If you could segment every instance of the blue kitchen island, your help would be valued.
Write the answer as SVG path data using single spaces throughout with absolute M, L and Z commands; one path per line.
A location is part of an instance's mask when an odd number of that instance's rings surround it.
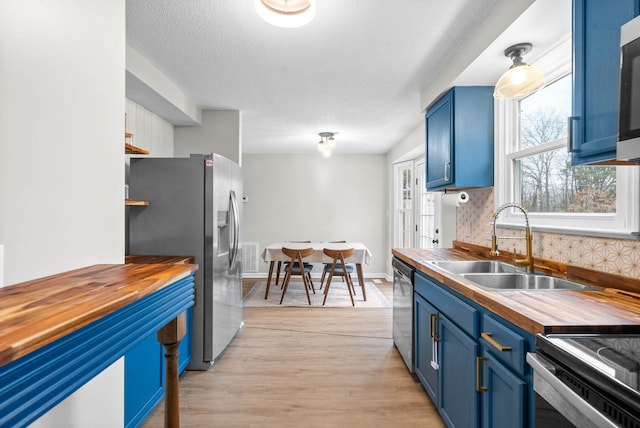
M 158 339 L 163 341 L 167 350 L 173 349 L 174 357 L 185 328 L 185 313 L 194 303 L 194 273 L 198 267 L 193 264 L 159 264 L 121 264 L 95 265 L 6 287 L 0 289 L 0 426 L 22 426 L 30 424 L 123 356 L 151 334 L 158 332 Z M 168 381 L 167 398 L 177 399 L 177 360 L 169 364 L 167 370 L 175 380 Z

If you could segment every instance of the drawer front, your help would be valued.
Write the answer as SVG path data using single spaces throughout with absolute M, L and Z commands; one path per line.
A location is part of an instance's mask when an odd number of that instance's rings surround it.
M 527 341 L 528 340 L 488 314 L 484 314 L 482 320 L 482 324 L 480 336 L 480 342 L 486 350 L 498 360 L 518 373 L 524 376 L 526 364 L 525 361 L 527 349 Z
M 459 298 L 444 289 L 435 282 L 427 279 L 420 274 L 415 274 L 415 291 L 464 331 L 473 337 L 477 337 L 478 333 L 479 319 L 479 311 Z

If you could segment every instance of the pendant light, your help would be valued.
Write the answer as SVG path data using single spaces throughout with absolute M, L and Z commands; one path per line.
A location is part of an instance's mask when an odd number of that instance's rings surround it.
M 336 143 L 333 132 L 322 132 L 318 134 L 321 138 L 317 145 L 317 149 L 320 154 L 325 158 L 330 158 L 335 147 Z
M 546 80 L 542 72 L 534 66 L 529 65 L 524 62 L 522 56 L 531 50 L 533 44 L 529 43 L 519 43 L 504 50 L 504 55 L 512 59 L 513 63 L 511 67 L 502 75 L 496 84 L 494 90 L 494 97 L 498 99 L 515 99 L 523 97 L 532 93 L 544 87 Z
M 261 18 L 273 25 L 285 28 L 294 28 L 303 26 L 307 24 L 314 18 L 316 10 L 316 0 L 255 0 L 255 7 L 258 14 Z

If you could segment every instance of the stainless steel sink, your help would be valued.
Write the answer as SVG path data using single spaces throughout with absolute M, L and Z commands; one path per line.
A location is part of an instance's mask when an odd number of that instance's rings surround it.
M 524 272 L 526 268 L 495 260 L 475 260 L 471 261 L 426 261 L 426 263 L 432 264 L 441 268 L 442 269 L 454 274 L 485 273 L 509 273 Z
M 424 260 L 425 264 L 430 264 L 463 278 L 484 289 L 496 291 L 505 290 L 598 290 L 602 288 L 589 286 L 568 280 L 543 274 L 527 273 L 525 268 L 504 262 L 495 260 L 451 261 L 436 261 Z
M 518 273 L 466 273 L 459 276 L 485 289 L 498 290 L 596 290 L 601 288 L 589 286 L 564 279 L 540 274 Z

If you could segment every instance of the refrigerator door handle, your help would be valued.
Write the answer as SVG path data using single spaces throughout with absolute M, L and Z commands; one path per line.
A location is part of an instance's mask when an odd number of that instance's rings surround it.
M 235 191 L 231 190 L 230 193 L 230 210 L 233 216 L 233 228 L 232 247 L 230 253 L 230 268 L 233 269 L 237 261 L 237 257 L 239 248 L 239 216 Z

